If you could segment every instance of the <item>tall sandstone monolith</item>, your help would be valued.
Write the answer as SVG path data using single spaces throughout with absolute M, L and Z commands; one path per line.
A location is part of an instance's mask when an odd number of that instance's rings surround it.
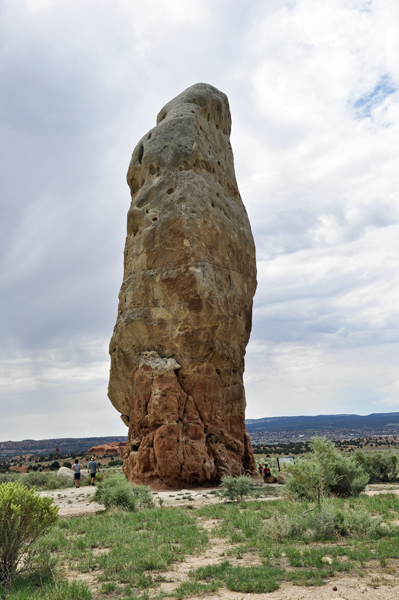
M 111 364 L 109 398 L 129 428 L 129 439 L 124 454 L 124 472 L 131 481 L 162 487 L 177 487 L 218 481 L 226 474 L 238 475 L 256 469 L 249 436 L 245 427 L 244 356 L 251 329 L 252 303 L 256 287 L 255 249 L 249 221 L 237 187 L 230 141 L 231 119 L 227 96 L 210 85 L 198 84 L 189 88 L 167 104 L 158 114 L 156 127 L 141 139 L 133 153 L 127 176 L 132 198 L 127 221 L 127 235 L 124 258 L 124 278 L 119 297 L 118 317 L 110 345 Z

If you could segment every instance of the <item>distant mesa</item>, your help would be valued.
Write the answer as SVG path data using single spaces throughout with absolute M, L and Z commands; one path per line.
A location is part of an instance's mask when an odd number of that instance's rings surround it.
M 104 445 L 115 442 L 127 442 L 127 436 L 95 436 L 97 437 L 77 438 L 64 438 L 37 440 L 9 441 L 0 442 L 0 457 L 4 457 L 9 458 L 15 456 L 30 454 L 38 456 L 47 456 L 54 453 L 54 448 L 58 446 L 60 454 L 82 454 L 86 452 L 93 446 Z
M 102 456 L 107 455 L 116 455 L 123 456 L 123 453 L 126 446 L 126 442 L 116 442 L 108 444 L 95 446 L 90 448 L 86 453 L 88 455 Z

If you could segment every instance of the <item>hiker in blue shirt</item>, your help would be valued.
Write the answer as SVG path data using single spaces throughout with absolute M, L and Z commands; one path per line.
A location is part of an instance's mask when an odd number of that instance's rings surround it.
M 72 467 L 73 472 L 74 472 L 75 485 L 78 489 L 80 486 L 80 475 L 81 465 L 78 460 L 79 459 L 75 459 L 75 462 Z
M 95 481 L 96 472 L 99 471 L 99 467 L 98 467 L 94 456 L 92 456 L 90 461 L 88 464 L 88 473 L 90 473 L 91 481 L 91 485 L 93 486 L 95 485 L 94 481 Z

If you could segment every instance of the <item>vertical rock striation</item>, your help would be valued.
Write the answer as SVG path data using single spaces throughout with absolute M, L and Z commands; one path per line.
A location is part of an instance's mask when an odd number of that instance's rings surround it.
M 132 198 L 127 221 L 127 235 L 124 258 L 124 278 L 119 297 L 118 317 L 110 345 L 111 364 L 109 398 L 129 428 L 129 440 L 124 453 L 124 472 L 133 482 L 179 487 L 206 482 L 216 482 L 225 474 L 237 475 L 256 469 L 249 436 L 245 427 L 244 356 L 251 329 L 252 302 L 256 287 L 255 249 L 249 221 L 237 187 L 230 141 L 231 119 L 227 96 L 210 85 L 198 84 L 189 88 L 166 105 L 158 115 L 156 127 L 143 137 L 134 150 L 127 176 Z

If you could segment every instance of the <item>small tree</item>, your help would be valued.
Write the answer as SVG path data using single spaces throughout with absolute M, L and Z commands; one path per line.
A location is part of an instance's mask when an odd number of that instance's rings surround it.
M 332 442 L 326 439 L 315 436 L 311 441 L 311 456 L 307 458 L 301 457 L 297 459 L 295 465 L 290 465 L 288 469 L 292 475 L 285 485 L 286 489 L 296 496 L 315 501 L 320 505 L 323 498 L 331 493 L 341 496 L 355 496 L 363 491 L 369 480 L 368 476 L 352 457 L 346 457 L 339 453 Z
M 30 489 L 17 482 L 8 482 L 0 485 L 0 585 L 9 582 L 17 570 L 20 572 L 30 567 L 35 552 L 33 546 L 36 541 L 48 532 L 58 519 L 58 507 L 54 506 L 51 498 L 40 497 L 36 495 L 34 488 Z

